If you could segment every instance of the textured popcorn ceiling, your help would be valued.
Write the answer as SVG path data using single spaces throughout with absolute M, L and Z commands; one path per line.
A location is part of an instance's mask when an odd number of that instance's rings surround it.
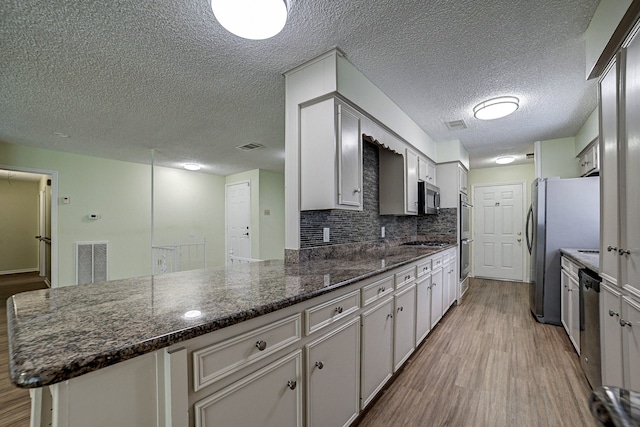
M 585 80 L 584 33 L 599 1 L 595 0 L 492 0 L 434 0 L 394 1 L 362 0 L 291 0 L 289 22 L 281 34 L 267 41 L 246 41 L 228 33 L 215 21 L 207 0 L 104 0 L 86 1 L 2 0 L 0 10 L 0 141 L 110 158 L 149 163 L 151 147 L 156 149 L 158 162 L 169 166 L 188 161 L 204 163 L 206 171 L 224 175 L 254 168 L 284 170 L 284 79 L 282 73 L 336 46 L 345 52 L 348 59 L 407 113 L 436 141 L 459 139 L 470 153 L 473 168 L 485 165 L 499 155 L 530 152 L 534 141 L 574 136 L 596 105 L 596 82 Z M 481 101 L 505 93 L 522 99 L 521 108 L 511 116 L 488 123 L 473 119 L 472 107 Z M 469 128 L 450 132 L 444 122 L 463 118 Z M 233 147 L 249 143 L 264 144 L 264 148 L 246 153 Z

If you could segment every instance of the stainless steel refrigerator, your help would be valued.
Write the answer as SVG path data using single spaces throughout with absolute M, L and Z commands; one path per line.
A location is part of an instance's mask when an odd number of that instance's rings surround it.
M 527 244 L 530 255 L 530 309 L 539 322 L 557 325 L 561 325 L 561 287 L 560 283 L 561 257 L 560 248 L 595 249 L 599 248 L 600 213 L 599 191 L 599 177 L 566 179 L 552 178 L 538 179 L 532 183 L 531 199 L 532 203 L 527 216 L 526 229 Z

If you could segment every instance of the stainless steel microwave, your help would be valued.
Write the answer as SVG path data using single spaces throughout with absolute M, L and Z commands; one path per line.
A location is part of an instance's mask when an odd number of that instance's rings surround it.
M 418 214 L 438 214 L 440 209 L 440 189 L 434 185 L 424 182 L 418 182 Z

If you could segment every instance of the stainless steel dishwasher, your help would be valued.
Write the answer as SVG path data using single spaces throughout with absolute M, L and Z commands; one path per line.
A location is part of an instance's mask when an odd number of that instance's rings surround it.
M 584 372 L 592 388 L 594 389 L 602 385 L 601 373 L 599 303 L 600 291 L 600 277 L 595 273 L 587 269 L 580 269 L 579 274 L 580 292 L 579 290 L 580 314 L 580 350 L 581 364 Z

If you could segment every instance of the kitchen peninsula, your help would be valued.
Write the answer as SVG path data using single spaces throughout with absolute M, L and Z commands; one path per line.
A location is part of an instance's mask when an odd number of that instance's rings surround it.
M 17 294 L 7 301 L 11 380 L 19 387 L 39 389 L 43 395 L 37 400 L 43 409 L 51 409 L 55 425 L 126 425 L 211 425 L 213 417 L 250 417 L 256 411 L 261 420 L 275 426 L 287 419 L 287 425 L 309 425 L 313 417 L 339 417 L 330 421 L 352 422 L 398 369 L 457 298 L 456 245 L 441 249 L 395 246 L 356 253 L 349 257 L 308 261 L 295 264 L 271 261 L 39 291 Z M 232 411 L 241 399 L 277 383 L 273 399 L 263 399 L 255 411 Z M 335 381 L 347 384 L 340 393 L 326 393 Z M 324 411 L 324 405 L 335 405 L 332 399 L 341 401 L 333 411 Z M 314 377 L 322 368 L 329 382 Z M 272 411 L 268 420 L 260 409 Z M 303 404 L 303 385 L 307 393 Z

